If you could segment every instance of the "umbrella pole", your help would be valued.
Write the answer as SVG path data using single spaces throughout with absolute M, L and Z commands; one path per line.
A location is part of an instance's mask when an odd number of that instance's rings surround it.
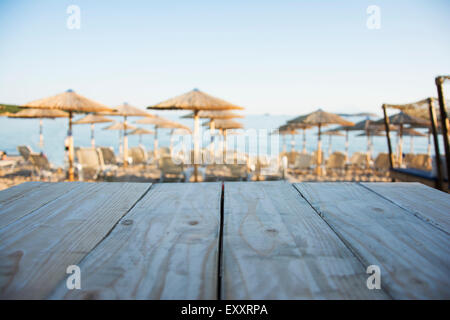
M 42 153 L 44 145 L 43 130 L 43 120 L 41 117 L 39 120 L 39 145 Z
M 303 145 L 302 152 L 305 153 L 306 153 L 306 130 L 307 129 L 303 128 Z
M 199 143 L 198 139 L 199 131 L 199 114 L 198 116 L 199 111 L 195 109 L 194 114 L 194 182 L 198 182 L 198 178 L 197 173 L 198 175 L 198 167 L 197 165 L 199 161 Z
M 210 126 L 211 142 L 211 153 L 215 154 L 214 153 L 215 149 L 214 142 L 215 138 L 214 140 L 215 123 L 214 119 L 211 119 L 210 122 Z
M 328 156 L 330 156 L 332 151 L 331 147 L 332 143 L 332 135 L 329 135 L 329 139 L 328 152 Z
M 227 147 L 227 131 L 226 128 L 223 132 L 224 142 L 223 155 L 224 153 L 224 161 L 226 161 Z
M 155 124 L 154 143 L 154 155 L 155 159 L 158 159 L 158 128 Z
M 74 147 L 73 143 L 72 126 L 72 112 L 69 112 L 69 120 L 68 139 L 68 145 L 69 143 L 68 150 L 69 170 L 68 169 L 69 177 L 69 181 L 74 181 L 74 169 L 73 165 L 74 157 Z
M 124 129 L 123 148 L 123 166 L 126 168 L 128 164 L 128 145 L 127 126 L 127 116 L 124 116 Z
M 403 124 L 400 124 L 399 135 L 398 158 L 398 162 L 400 167 L 402 165 L 403 151 L 402 149 L 403 145 Z
M 346 131 L 345 142 L 345 162 L 347 163 L 349 160 L 348 153 L 349 155 L 349 130 L 347 129 L 348 130 L 344 130 Z
M 431 127 L 428 131 L 428 140 L 427 153 L 431 158 Z
M 317 160 L 316 173 L 318 176 L 321 176 L 322 172 L 321 163 L 322 163 L 322 159 L 321 142 L 321 124 L 319 124 L 318 127 L 318 138 L 317 153 L 317 157 L 316 155 Z
M 95 148 L 95 140 L 94 133 L 95 135 L 94 130 L 94 123 L 91 123 L 91 144 L 92 148 Z
M 291 134 L 291 152 L 294 152 L 295 150 L 295 136 L 292 132 Z

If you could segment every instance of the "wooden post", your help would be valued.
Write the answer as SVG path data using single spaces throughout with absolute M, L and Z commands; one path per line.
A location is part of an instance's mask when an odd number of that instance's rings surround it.
M 128 146 L 127 121 L 127 116 L 124 116 L 124 129 L 123 148 L 123 165 L 125 169 L 128 165 Z
M 435 148 L 435 157 L 436 161 L 437 177 L 436 188 L 440 190 L 442 190 L 443 182 L 443 176 L 442 171 L 439 144 L 437 126 L 437 120 L 434 107 L 433 100 L 432 98 L 429 98 L 429 112 L 430 116 L 434 142 Z
M 403 160 L 403 124 L 400 124 L 399 133 L 399 137 L 398 152 L 398 156 L 397 160 L 400 167 L 401 167 Z
M 332 152 L 332 147 L 331 149 L 332 141 L 332 136 L 330 133 L 329 137 L 328 152 L 328 156 L 329 158 Z
M 346 132 L 345 137 L 345 162 L 348 163 L 349 159 L 349 130 L 347 129 L 344 131 Z
M 91 144 L 92 148 L 95 148 L 95 144 L 94 129 L 94 123 L 91 123 Z
M 291 152 L 294 152 L 295 150 L 295 136 L 294 131 L 291 131 Z
M 198 142 L 199 136 L 199 114 L 198 116 L 199 111 L 195 109 L 194 114 L 194 182 L 198 182 L 198 171 L 199 155 L 199 140 Z
M 305 155 L 306 151 L 306 128 L 303 128 L 303 146 L 302 151 Z
M 69 170 L 68 168 L 69 180 L 70 182 L 74 181 L 74 169 L 73 165 L 74 159 L 74 148 L 72 130 L 72 111 L 70 111 L 69 114 L 69 119 L 68 138 L 68 144 L 69 142 L 68 150 Z
M 154 145 L 153 147 L 154 151 L 154 155 L 156 161 L 157 159 L 158 160 L 158 131 L 158 127 L 156 124 L 154 127 Z M 158 161 L 156 162 L 158 165 Z
M 438 92 L 439 104 L 441 120 L 441 127 L 444 143 L 445 155 L 446 159 L 447 171 L 447 179 L 450 184 L 450 178 L 449 174 L 450 168 L 450 157 L 449 134 L 449 121 L 447 111 L 446 103 L 443 92 L 443 83 L 445 78 L 449 79 L 448 75 L 447 77 L 437 77 L 435 80 Z
M 215 138 L 214 134 L 215 130 L 215 121 L 216 120 L 212 119 L 210 121 L 210 128 L 211 142 L 210 147 L 211 151 L 210 151 L 213 157 L 213 158 L 215 162 L 215 144 L 214 146 Z
M 386 106 L 384 103 L 382 106 L 384 117 L 384 121 L 386 134 L 388 147 L 389 157 L 390 167 L 391 169 L 394 168 L 394 160 L 393 156 L 391 143 L 390 136 L 390 128 L 389 119 L 387 115 Z
M 322 172 L 321 163 L 322 165 L 322 160 L 321 141 L 321 125 L 319 122 L 318 127 L 318 140 L 317 153 L 316 157 L 317 159 L 316 170 L 316 174 L 319 176 L 321 176 Z

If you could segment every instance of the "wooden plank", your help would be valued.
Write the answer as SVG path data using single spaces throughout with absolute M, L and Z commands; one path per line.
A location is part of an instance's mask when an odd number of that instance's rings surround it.
M 51 183 L 35 182 L 30 182 L 19 185 L 15 188 L 7 189 L 1 194 L 0 203 L 0 229 L 34 211 L 73 189 L 78 187 L 82 184 L 78 182 Z
M 300 183 L 295 185 L 302 195 L 321 215 L 333 229 L 359 257 L 365 265 L 378 265 L 381 270 L 381 285 L 394 299 L 450 299 L 450 236 L 375 193 L 356 183 Z
M 217 299 L 218 244 L 219 239 L 221 183 L 169 183 L 154 185 L 147 195 L 124 217 L 107 238 L 90 253 L 80 264 L 82 277 L 81 290 L 67 290 L 64 282 L 60 283 L 57 289 L 50 298 L 57 299 Z
M 431 188 L 420 183 L 360 183 L 364 186 L 375 192 L 381 196 L 391 201 L 422 219 L 429 222 L 444 231 L 450 234 L 450 194 Z
M 364 267 L 353 254 L 304 199 L 297 192 L 292 185 L 284 182 L 236 182 L 234 183 L 225 183 L 224 206 L 223 254 L 223 267 L 222 298 L 227 299 L 384 299 L 390 298 L 381 290 L 369 290 L 366 285 L 368 276 Z
M 59 282 L 66 277 L 66 270 L 69 265 L 75 265 L 103 239 L 118 221 L 136 202 L 149 188 L 151 184 L 127 183 L 83 183 L 83 187 L 74 189 L 66 193 L 54 201 L 50 202 L 19 220 L 5 227 L 0 230 L 0 299 L 41 299 L 47 297 Z M 25 196 L 21 201 L 28 201 Z

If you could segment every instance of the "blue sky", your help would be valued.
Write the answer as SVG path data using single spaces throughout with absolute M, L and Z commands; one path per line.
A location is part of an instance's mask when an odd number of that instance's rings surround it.
M 245 113 L 303 114 L 321 107 L 334 112 L 380 111 L 380 104 L 409 102 L 436 95 L 434 80 L 435 75 L 450 73 L 450 0 L 297 1 L 108 1 L 78 0 L 64 1 L 0 0 L 0 103 L 22 103 L 62 92 L 70 88 L 94 100 L 113 106 L 126 101 L 141 108 L 196 88 L 247 108 Z M 366 26 L 367 15 L 366 10 L 369 5 L 378 5 L 381 10 L 381 30 L 369 30 Z M 81 30 L 71 30 L 66 27 L 67 7 L 73 4 L 81 8 Z

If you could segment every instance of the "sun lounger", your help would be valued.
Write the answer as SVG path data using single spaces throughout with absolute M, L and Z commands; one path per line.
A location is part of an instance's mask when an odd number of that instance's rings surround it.
M 345 170 L 345 166 L 346 158 L 345 154 L 344 154 L 340 152 L 335 152 L 330 155 L 326 162 L 326 166 L 325 166 L 327 171 L 334 171 Z
M 75 148 L 76 163 L 75 166 L 78 172 L 79 178 L 82 181 L 88 179 L 96 180 L 100 175 L 104 175 L 109 172 L 117 170 L 117 165 L 109 165 L 105 164 L 103 158 L 102 153 L 99 149 L 93 148 Z
M 302 153 L 297 156 L 296 161 L 293 167 L 293 170 L 296 171 L 306 171 L 310 169 L 313 163 L 313 156 L 310 154 Z
M 52 175 L 52 167 L 46 156 L 42 154 L 32 153 L 29 156 L 29 160 L 33 166 L 34 170 L 34 172 L 33 173 L 37 175 L 41 178 L 43 177 L 47 179 L 50 179 Z
M 98 149 L 101 153 L 103 160 L 104 165 L 117 165 L 117 159 L 115 155 L 114 151 L 112 147 L 98 147 Z
M 422 170 L 427 171 L 431 171 L 432 169 L 432 164 L 431 157 L 427 154 L 414 154 L 416 155 L 412 155 L 407 159 L 406 164 L 407 168 L 413 168 Z
M 132 160 L 132 164 L 135 165 L 146 164 L 148 159 L 147 160 L 147 155 L 145 150 L 143 147 L 137 146 L 139 147 L 133 147 L 129 149 L 129 156 Z
M 19 153 L 23 158 L 25 162 L 28 162 L 30 159 L 30 155 L 33 154 L 38 154 L 34 152 L 33 151 L 30 146 L 20 145 L 22 146 L 17 146 L 17 149 Z
M 352 168 L 357 169 L 365 169 L 369 168 L 368 159 L 367 154 L 362 152 L 354 152 L 350 159 L 350 164 Z
M 384 173 L 388 171 L 390 167 L 389 156 L 389 154 L 387 153 L 379 153 L 376 158 L 374 162 L 374 168 L 376 172 L 380 173 Z
M 168 179 L 182 181 L 186 180 L 186 175 L 184 171 L 184 167 L 182 163 L 178 164 L 174 163 L 172 158 L 167 156 L 159 159 L 159 169 L 161 170 L 161 174 L 160 181 L 164 181 Z

